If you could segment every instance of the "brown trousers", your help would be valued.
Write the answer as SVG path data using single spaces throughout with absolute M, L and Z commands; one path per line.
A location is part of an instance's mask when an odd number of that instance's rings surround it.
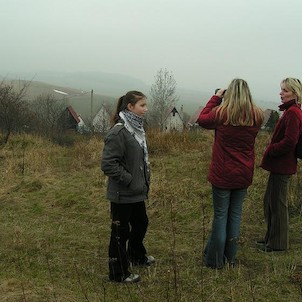
M 289 248 L 289 225 L 288 202 L 287 198 L 289 183 L 291 175 L 283 175 L 270 173 L 265 194 L 264 199 L 264 212 L 265 218 L 267 225 L 267 230 L 265 238 L 265 241 L 268 247 L 275 249 L 285 250 Z

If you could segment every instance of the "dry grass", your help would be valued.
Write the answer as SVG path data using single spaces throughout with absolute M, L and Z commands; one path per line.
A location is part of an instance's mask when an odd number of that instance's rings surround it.
M 15 136 L 7 146 L 0 150 L 0 224 L 0 301 L 65 301 L 147 301 L 302 301 L 301 228 L 300 172 L 293 180 L 290 198 L 291 202 L 291 247 L 288 252 L 277 254 L 264 254 L 257 251 L 253 242 L 263 235 L 265 227 L 262 210 L 262 199 L 268 173 L 256 167 L 254 181 L 244 205 L 241 246 L 238 255 L 239 264 L 235 269 L 228 268 L 218 271 L 203 267 L 202 252 L 210 227 L 212 215 L 211 190 L 206 178 L 214 133 L 208 131 L 196 133 L 168 134 L 148 133 L 152 171 L 152 186 L 147 206 L 150 224 L 145 242 L 149 253 L 155 256 L 157 261 L 153 267 L 135 269 L 142 277 L 142 282 L 129 286 L 111 283 L 107 279 L 107 248 L 110 231 L 110 223 L 108 202 L 105 197 L 106 180 L 98 167 L 103 143 L 99 138 L 79 139 L 72 148 L 60 147 L 42 139 L 29 136 Z M 256 147 L 258 165 L 268 138 L 267 134 L 259 134 Z

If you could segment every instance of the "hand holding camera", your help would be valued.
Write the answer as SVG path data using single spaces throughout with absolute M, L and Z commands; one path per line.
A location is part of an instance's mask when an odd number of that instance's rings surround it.
M 224 95 L 226 91 L 226 89 L 222 88 L 218 88 L 216 89 L 215 90 L 215 95 L 221 98 L 223 98 Z

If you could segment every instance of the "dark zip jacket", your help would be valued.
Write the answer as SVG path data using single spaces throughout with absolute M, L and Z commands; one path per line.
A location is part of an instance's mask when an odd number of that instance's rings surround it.
M 277 123 L 274 130 L 271 141 L 264 154 L 262 160 L 261 167 L 266 170 L 276 174 L 291 175 L 297 173 L 297 159 L 295 155 L 295 149 L 300 135 L 302 131 L 302 112 L 299 105 L 294 100 L 283 104 L 279 106 L 280 110 L 284 112 L 282 116 Z
M 104 146 L 101 161 L 101 168 L 105 175 L 108 176 L 107 197 L 111 202 L 118 203 L 132 203 L 146 200 L 148 196 L 150 181 L 150 172 L 144 160 L 144 151 L 130 132 L 124 127 L 123 123 L 119 123 L 110 129 L 104 140 Z

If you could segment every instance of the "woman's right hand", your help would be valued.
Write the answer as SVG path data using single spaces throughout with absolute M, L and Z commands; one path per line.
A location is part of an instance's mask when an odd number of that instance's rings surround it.
M 223 98 L 224 94 L 226 90 L 227 89 L 221 88 L 223 89 L 219 89 L 216 93 L 215 95 L 221 98 Z

